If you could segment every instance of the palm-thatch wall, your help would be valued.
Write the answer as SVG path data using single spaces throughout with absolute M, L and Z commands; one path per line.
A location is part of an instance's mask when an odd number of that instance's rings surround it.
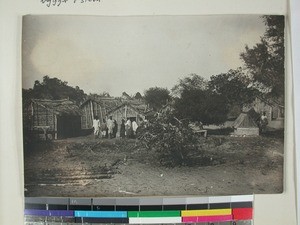
M 81 120 L 81 112 L 79 108 L 76 104 L 69 100 L 56 100 L 36 99 L 32 99 L 24 108 L 23 116 L 24 132 L 41 133 L 46 131 L 50 138 L 55 139 L 71 137 L 80 134 L 81 126 L 80 122 Z
M 96 115 L 100 119 L 100 123 L 105 119 L 106 121 L 108 117 L 111 116 L 116 120 L 119 125 L 121 124 L 121 120 L 129 117 L 135 120 L 139 123 L 141 120 L 145 119 L 145 114 L 149 111 L 147 105 L 143 101 L 137 100 L 130 100 L 119 98 L 107 97 L 96 99 L 89 99 L 84 102 L 80 107 L 82 112 L 81 125 L 82 129 L 92 129 L 93 118 L 94 119 Z

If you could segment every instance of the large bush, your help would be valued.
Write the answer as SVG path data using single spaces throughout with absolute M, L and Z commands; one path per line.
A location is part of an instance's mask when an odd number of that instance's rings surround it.
M 189 159 L 189 153 L 193 152 L 198 149 L 197 141 L 197 137 L 189 127 L 184 123 L 178 120 L 170 114 L 163 114 L 165 115 L 160 115 L 152 121 L 140 132 L 141 134 L 139 138 L 145 143 L 147 147 L 159 153 L 161 158 L 160 162 L 164 165 L 171 166 L 186 165 Z

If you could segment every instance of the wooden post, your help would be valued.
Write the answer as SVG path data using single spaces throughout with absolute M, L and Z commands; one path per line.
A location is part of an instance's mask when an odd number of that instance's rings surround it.
M 57 126 L 58 128 L 57 123 L 57 116 L 55 115 L 54 114 L 55 124 L 54 130 L 55 134 L 55 138 L 56 140 L 58 135 L 58 131 Z
M 37 122 L 37 126 L 39 126 L 39 114 L 38 109 L 39 111 L 38 104 L 36 104 L 36 108 Z
M 125 105 L 125 114 L 124 112 L 125 116 L 125 120 L 127 121 L 127 105 Z
M 87 130 L 88 126 L 88 118 L 87 109 L 88 108 L 84 107 L 85 113 L 85 127 Z
M 92 122 L 94 118 L 93 109 L 93 103 L 94 102 L 90 101 L 91 105 L 91 110 L 92 120 Z
M 103 121 L 103 117 L 101 104 L 99 102 L 100 111 L 101 121 L 100 121 L 102 125 Z

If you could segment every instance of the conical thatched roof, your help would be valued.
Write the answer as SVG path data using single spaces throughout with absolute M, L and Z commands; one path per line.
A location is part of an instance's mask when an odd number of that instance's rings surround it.
M 233 124 L 233 127 L 236 128 L 254 128 L 258 127 L 254 120 L 252 118 L 248 113 L 244 113 L 244 112 L 240 114 L 238 118 L 237 118 Z

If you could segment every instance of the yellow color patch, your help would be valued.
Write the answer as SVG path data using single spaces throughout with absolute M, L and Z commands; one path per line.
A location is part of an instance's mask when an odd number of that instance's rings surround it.
M 232 209 L 209 209 L 207 210 L 185 210 L 181 211 L 181 215 L 182 217 L 195 216 L 212 216 L 227 215 L 231 215 L 232 213 Z

